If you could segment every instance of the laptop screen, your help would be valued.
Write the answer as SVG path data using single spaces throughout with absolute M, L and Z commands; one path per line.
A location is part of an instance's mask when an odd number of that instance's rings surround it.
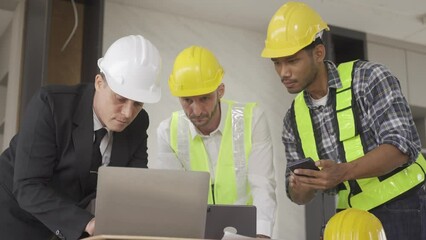
M 96 225 L 95 230 L 95 235 L 112 235 L 151 236 L 193 238 L 204 238 L 209 181 L 209 174 L 204 172 L 134 168 L 112 167 L 101 167 L 99 171 L 95 212 Z

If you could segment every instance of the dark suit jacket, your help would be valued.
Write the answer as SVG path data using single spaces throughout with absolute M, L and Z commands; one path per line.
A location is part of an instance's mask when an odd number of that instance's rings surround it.
M 0 239 L 51 239 L 55 235 L 62 239 L 78 239 L 84 231 L 86 225 L 94 216 L 84 209 L 89 197 L 85 193 L 91 163 L 93 134 L 93 103 L 94 87 L 90 85 L 64 86 L 52 86 L 44 87 L 32 98 L 22 122 L 20 131 L 12 140 L 9 147 L 0 157 Z M 149 121 L 147 113 L 143 110 L 123 132 L 113 134 L 113 139 L 110 166 L 147 167 L 147 130 Z

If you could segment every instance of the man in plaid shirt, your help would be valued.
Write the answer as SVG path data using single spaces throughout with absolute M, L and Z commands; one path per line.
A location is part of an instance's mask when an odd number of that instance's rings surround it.
M 324 30 L 329 31 L 328 26 L 316 12 L 304 3 L 288 2 L 277 11 L 270 21 L 262 57 L 271 59 L 280 78 L 289 93 L 298 94 L 284 119 L 284 127 L 282 139 L 286 149 L 286 158 L 289 163 L 308 157 L 312 158 L 321 171 L 298 169 L 292 172 L 287 169 L 286 176 L 287 195 L 296 204 L 305 204 L 312 200 L 318 191 L 337 192 L 338 198 L 337 209 L 356 208 L 369 211 L 378 217 L 383 225 L 388 239 L 426 239 L 426 192 L 424 186 L 426 162 L 420 152 L 421 145 L 408 103 L 402 93 L 398 79 L 383 65 L 365 61 L 357 61 L 341 64 L 338 69 L 332 62 L 325 60 L 325 47 L 321 38 Z

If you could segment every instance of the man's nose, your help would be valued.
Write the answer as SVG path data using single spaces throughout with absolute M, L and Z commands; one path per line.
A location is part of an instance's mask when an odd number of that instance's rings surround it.
M 287 65 L 286 67 L 285 64 L 281 64 L 279 71 L 279 72 L 281 79 L 290 77 L 291 76 L 291 72 L 289 67 L 288 69 Z
M 124 104 L 123 105 L 121 111 L 122 114 L 127 118 L 131 118 L 132 114 L 133 116 L 134 108 L 134 102 L 130 100 L 129 100 Z
M 200 103 L 194 102 L 192 106 L 192 111 L 195 116 L 200 116 L 202 113 L 202 105 Z

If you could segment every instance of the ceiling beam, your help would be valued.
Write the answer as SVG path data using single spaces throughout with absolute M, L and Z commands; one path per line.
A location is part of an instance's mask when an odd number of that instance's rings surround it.
M 13 12 L 16 8 L 18 4 L 21 0 L 0 0 L 0 9 L 7 10 L 7 11 L 11 11 Z

